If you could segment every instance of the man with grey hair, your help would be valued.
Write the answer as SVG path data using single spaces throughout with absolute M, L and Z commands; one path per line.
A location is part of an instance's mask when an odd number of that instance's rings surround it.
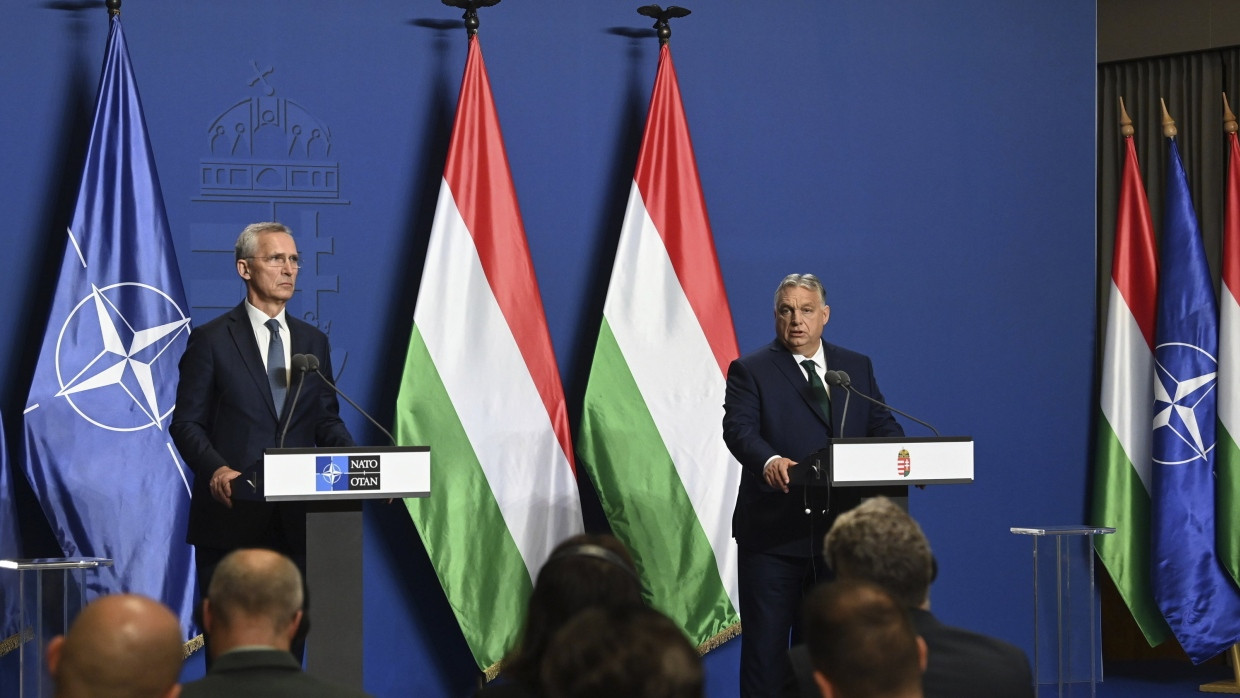
M 183 634 L 177 617 L 161 603 L 143 596 L 131 594 L 114 594 L 94 600 L 78 614 L 65 635 L 53 638 L 47 646 L 46 660 L 57 698 L 176 698 L 181 688 L 177 683 L 183 661 Z
M 235 268 L 245 287 L 245 298 L 233 309 L 191 332 L 181 365 L 174 416 L 169 431 L 182 457 L 195 473 L 186 541 L 194 546 L 200 595 L 206 589 L 215 567 L 228 552 L 243 547 L 268 547 L 290 556 L 303 571 L 305 564 L 305 504 L 298 502 L 270 503 L 237 499 L 234 487 L 241 473 L 259 464 L 267 447 L 353 446 L 353 441 L 341 418 L 334 390 L 317 374 L 302 374 L 290 385 L 291 355 L 310 354 L 318 358 L 323 376 L 332 376 L 329 343 L 325 333 L 285 311 L 293 295 L 301 261 L 290 230 L 280 223 L 266 222 L 247 225 L 235 243 Z M 300 642 L 293 653 L 301 655 Z M 296 394 L 295 410 L 289 409 Z
M 743 469 L 733 519 L 733 535 L 738 545 L 738 583 L 740 612 L 744 625 L 741 654 L 741 696 L 775 696 L 791 677 L 787 656 L 790 632 L 795 635 L 802 595 L 826 573 L 820 562 L 822 537 L 836 515 L 855 506 L 866 493 L 857 488 L 791 486 L 792 476 L 809 468 L 801 460 L 826 446 L 831 437 L 900 436 L 904 432 L 889 410 L 864 399 L 846 400 L 842 386 L 827 387 L 828 371 L 848 373 L 853 390 L 883 402 L 868 356 L 822 341 L 822 332 L 831 314 L 821 282 L 812 274 L 790 274 L 777 285 L 774 304 L 775 341 L 731 363 L 728 370 L 723 421 L 723 439 Z
M 360 691 L 338 686 L 306 674 L 289 650 L 303 618 L 303 586 L 301 574 L 290 559 L 274 551 L 259 549 L 241 549 L 228 554 L 217 565 L 202 606 L 203 622 L 212 638 L 210 651 L 213 662 L 205 677 L 183 687 L 182 698 L 317 697 L 351 698 L 366 695 Z
M 918 634 L 925 640 L 929 653 L 926 670 L 921 679 L 926 698 L 989 698 L 995 696 L 1030 698 L 1034 696 L 1033 680 L 1028 659 L 1022 650 L 1001 640 L 942 624 L 930 613 L 929 588 L 937 570 L 929 543 L 917 522 L 903 509 L 884 496 L 866 501 L 838 517 L 825 539 L 825 557 L 840 580 L 863 580 L 882 587 L 910 611 Z M 794 648 L 793 663 L 798 663 Z

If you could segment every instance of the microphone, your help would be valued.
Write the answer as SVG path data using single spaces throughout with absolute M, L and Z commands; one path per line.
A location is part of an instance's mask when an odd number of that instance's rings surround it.
M 286 415 L 285 422 L 279 441 L 279 448 L 283 448 L 288 429 L 301 391 L 305 380 L 305 373 L 310 370 L 308 358 L 314 360 L 314 366 L 313 370 L 317 370 L 318 364 L 317 359 L 311 355 L 295 354 L 291 357 L 292 372 L 298 376 L 298 385 Z
M 827 370 L 824 373 L 825 381 L 828 385 L 845 387 L 845 402 L 841 418 L 840 433 L 841 437 L 844 432 L 852 390 L 844 383 L 848 375 L 841 371 Z
M 827 370 L 827 382 L 833 385 L 839 385 L 845 388 L 846 392 L 858 394 L 861 397 L 875 404 L 888 409 L 912 420 L 926 427 L 932 431 L 935 436 L 940 436 L 939 432 L 931 425 L 904 412 L 871 397 L 851 387 L 851 381 L 849 375 L 843 371 L 833 371 Z M 835 376 L 830 376 L 830 374 L 835 374 Z M 838 381 L 838 384 L 832 381 Z
M 392 434 L 356 403 L 352 400 L 342 391 L 326 376 L 319 370 L 320 366 L 319 361 L 313 354 L 305 354 L 304 358 L 306 365 L 306 370 L 311 371 L 318 375 L 324 382 L 368 420 L 388 437 L 394 447 L 396 445 L 396 441 Z M 294 366 L 298 366 L 296 357 L 293 357 Z

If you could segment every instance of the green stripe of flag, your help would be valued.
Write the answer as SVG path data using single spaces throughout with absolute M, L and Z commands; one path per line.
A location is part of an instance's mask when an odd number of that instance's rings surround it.
M 1150 540 L 1149 536 L 1150 498 L 1104 414 L 1098 425 L 1097 461 L 1098 474 L 1093 493 L 1094 519 L 1117 530 L 1114 534 L 1095 536 L 1094 541 L 1096 550 L 1109 571 L 1115 584 L 1150 646 L 1160 644 L 1169 637 L 1169 629 L 1154 601 L 1150 578 Z
M 628 542 L 642 572 L 652 604 L 681 625 L 689 637 L 709 641 L 740 622 L 717 570 L 714 554 L 669 453 L 606 319 L 603 320 L 590 374 L 577 449 L 580 462 L 594 480 L 603 508 L 617 536 Z M 644 574 L 645 570 L 658 570 L 658 574 Z
M 413 328 L 396 408 L 396 437 L 401 445 L 431 445 L 431 496 L 405 501 L 464 634 L 480 666 L 489 672 L 515 641 L 514 633 L 520 628 L 532 585 L 525 563 L 511 535 L 477 457 L 418 328 Z M 484 576 L 477 573 L 483 567 L 495 571 Z

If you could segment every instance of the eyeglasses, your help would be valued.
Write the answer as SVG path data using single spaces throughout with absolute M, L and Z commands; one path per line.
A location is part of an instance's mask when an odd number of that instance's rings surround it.
M 279 254 L 265 257 L 248 257 L 248 259 L 260 261 L 270 267 L 277 268 L 281 268 L 288 264 L 295 270 L 300 268 L 300 257 L 297 255 L 289 255 Z

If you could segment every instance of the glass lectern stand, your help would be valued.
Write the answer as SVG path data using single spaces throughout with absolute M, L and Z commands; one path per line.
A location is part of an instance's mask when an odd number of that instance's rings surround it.
M 1033 672 L 1037 696 L 1080 697 L 1096 695 L 1096 683 L 1102 680 L 1098 593 L 1095 585 L 1093 535 L 1115 533 L 1115 528 L 1082 526 L 1048 526 L 1044 527 L 1014 527 L 1009 530 L 1014 534 L 1033 536 L 1034 647 Z
M 111 559 L 76 557 L 11 560 L 0 560 L 0 574 L 8 574 L 3 570 L 14 570 L 18 577 L 20 613 L 19 618 L 20 637 L 18 697 L 23 698 L 42 698 L 52 695 L 52 686 L 45 667 L 44 651 L 51 638 L 66 631 L 72 621 L 86 603 L 86 573 L 114 564 Z

